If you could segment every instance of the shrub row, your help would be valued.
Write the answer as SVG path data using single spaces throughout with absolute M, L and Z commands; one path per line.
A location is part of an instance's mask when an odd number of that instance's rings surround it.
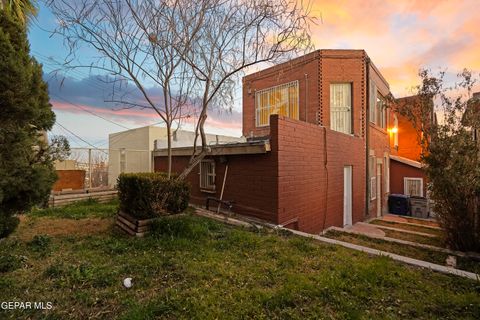
M 173 176 L 170 180 L 165 173 L 154 172 L 156 173 L 129 173 L 120 175 L 117 181 L 118 194 L 120 202 L 120 209 L 125 212 L 138 219 L 146 219 L 155 217 L 161 214 L 169 213 L 174 214 L 184 211 L 188 206 L 190 194 L 190 188 L 187 182 L 183 181 L 177 181 Z

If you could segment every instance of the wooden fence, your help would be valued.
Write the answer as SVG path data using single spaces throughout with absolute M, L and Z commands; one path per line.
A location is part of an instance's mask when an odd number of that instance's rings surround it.
M 75 202 L 84 200 L 89 199 L 95 199 L 101 202 L 107 202 L 117 197 L 117 190 L 106 190 L 102 191 L 88 192 L 78 193 L 60 194 L 56 195 L 51 195 L 48 203 L 49 207 L 59 207 L 67 205 Z

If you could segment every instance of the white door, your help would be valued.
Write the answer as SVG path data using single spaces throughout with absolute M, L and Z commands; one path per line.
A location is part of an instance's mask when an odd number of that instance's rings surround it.
M 377 217 L 381 217 L 382 215 L 382 166 L 381 164 L 377 164 L 377 187 L 376 189 L 377 193 L 376 197 L 377 201 Z
M 352 166 L 344 166 L 344 215 L 343 222 L 344 226 L 351 226 L 352 224 Z

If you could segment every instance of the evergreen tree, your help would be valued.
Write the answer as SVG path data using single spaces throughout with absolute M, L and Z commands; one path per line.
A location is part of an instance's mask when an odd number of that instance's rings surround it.
M 52 185 L 56 178 L 51 154 L 48 149 L 48 143 L 42 133 L 50 129 L 55 121 L 55 116 L 49 103 L 47 84 L 42 80 L 42 67 L 29 54 L 29 47 L 25 27 L 21 22 L 10 16 L 4 11 L 0 9 L 0 238 L 4 237 L 13 231 L 18 223 L 18 219 L 13 215 L 30 210 L 32 206 L 43 203 L 48 197 Z

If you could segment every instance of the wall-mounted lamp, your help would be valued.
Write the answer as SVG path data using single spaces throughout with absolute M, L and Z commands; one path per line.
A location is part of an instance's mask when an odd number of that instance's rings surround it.
M 393 128 L 388 129 L 389 132 L 394 134 L 398 132 L 398 128 L 397 127 L 393 127 Z

